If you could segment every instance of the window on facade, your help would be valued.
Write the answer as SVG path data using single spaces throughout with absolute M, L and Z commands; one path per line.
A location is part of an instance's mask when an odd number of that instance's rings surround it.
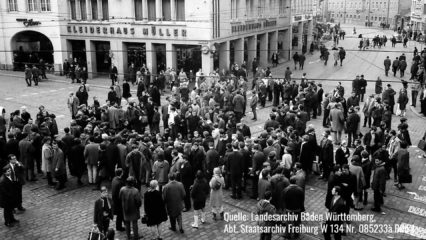
M 138 21 L 143 20 L 143 9 L 142 0 L 135 0 L 135 21 L 136 19 Z
M 424 11 L 424 14 L 426 14 L 426 4 L 424 4 L 424 9 L 423 7 Z
M 9 11 L 18 11 L 17 2 L 17 0 L 11 0 L 7 1 L 9 2 Z
M 155 5 L 156 0 L 147 0 L 148 2 L 148 20 L 151 21 L 155 21 L 156 19 L 156 3 Z
M 285 0 L 279 0 L 279 14 L 284 14 L 285 12 Z
M 37 1 L 35 0 L 28 0 L 27 5 L 28 7 L 28 11 L 37 11 L 38 7 L 37 9 Z
M 170 21 L 171 19 L 171 5 L 170 1 L 172 0 L 162 0 L 162 4 L 163 20 L 166 21 Z
M 108 0 L 102 0 L 102 11 L 103 17 L 102 15 L 102 20 L 109 20 L 109 11 Z
M 70 0 L 70 10 L 71 18 L 72 20 L 76 20 L 76 0 Z
M 91 6 L 92 20 L 98 20 L 98 7 L 97 0 L 91 0 Z
M 81 17 L 81 20 L 87 20 L 87 15 L 86 4 L 86 0 L 80 0 Z
M 176 17 L 177 21 L 185 21 L 185 0 L 176 0 Z
M 50 0 L 41 0 L 41 11 L 45 12 L 49 12 L 51 11 L 51 7 Z

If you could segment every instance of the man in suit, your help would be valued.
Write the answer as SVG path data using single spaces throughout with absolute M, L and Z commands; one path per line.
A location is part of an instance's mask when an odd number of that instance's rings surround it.
M 259 100 L 256 90 L 253 90 L 252 93 L 252 98 L 250 104 L 250 106 L 252 110 L 253 116 L 252 120 L 256 121 L 257 119 L 257 117 L 256 108 Z
M 330 112 L 329 118 L 331 123 L 331 129 L 334 134 L 334 138 L 335 144 L 340 144 L 341 140 L 342 133 L 344 126 L 344 115 L 342 110 L 341 109 L 341 104 L 339 103 L 338 102 Z
M 168 128 L 170 126 L 168 126 L 169 110 L 169 98 L 165 99 L 167 100 L 167 104 L 162 105 L 161 108 L 162 117 L 164 129 Z
M 335 186 L 332 190 L 332 196 L 333 194 L 332 200 L 329 207 L 330 218 L 326 219 L 326 228 L 324 232 L 323 232 L 325 240 L 331 240 L 331 234 L 333 234 L 335 240 L 340 240 L 341 238 L 342 232 L 341 230 L 343 222 L 344 224 L 344 219 L 341 218 L 345 212 L 346 205 L 345 201 L 341 196 L 341 189 L 339 186 Z
M 363 108 L 364 118 L 364 123 L 363 128 L 364 126 L 365 128 L 368 121 L 368 126 L 371 127 L 371 123 L 372 115 L 373 108 L 375 104 L 374 94 L 371 94 L 365 103 Z
M 3 175 L 0 179 L 0 205 L 4 210 L 4 214 L 5 226 L 9 227 L 13 227 L 15 223 L 19 223 L 19 221 L 15 219 L 13 211 L 17 204 L 18 196 L 17 189 L 12 179 L 12 170 L 10 165 L 6 165 L 3 169 Z
M 71 114 L 72 119 L 75 119 L 75 115 L 77 114 L 78 110 L 78 108 L 80 105 L 79 99 L 75 96 L 73 92 L 70 92 L 69 95 L 69 97 L 67 101 L 67 104 Z
M 118 75 L 118 71 L 116 66 L 112 63 L 111 66 L 110 73 L 111 85 L 113 86 L 117 80 Z
M 322 112 L 322 104 L 324 91 L 322 87 L 322 84 L 318 84 L 317 95 L 317 109 L 318 107 L 317 115 L 320 116 L 321 116 Z
M 84 152 L 85 162 L 87 166 L 88 172 L 88 180 L 89 184 L 94 184 L 96 183 L 97 169 L 99 157 L 99 144 L 94 142 L 94 138 L 93 136 L 89 138 L 89 144 L 85 146 Z
M 12 154 L 8 155 L 10 170 L 11 168 L 11 179 L 16 189 L 17 197 L 16 207 L 21 211 L 25 211 L 26 210 L 22 205 L 22 187 L 25 183 L 25 169 L 24 165 L 20 162 L 18 160 L 16 156 Z
M 395 97 L 394 97 L 396 94 L 395 90 L 392 88 L 390 84 L 387 84 L 387 86 L 385 90 L 383 91 L 382 96 L 382 101 L 383 103 L 387 103 L 390 107 L 390 109 L 392 113 L 393 114 L 395 102 Z
M 207 172 L 206 175 L 207 179 L 211 179 L 211 178 L 213 174 L 213 169 L 217 167 L 219 165 L 219 161 L 220 159 L 218 151 L 214 148 L 214 144 L 213 142 L 209 142 L 209 149 L 206 154 L 206 168 Z
M 316 139 L 315 138 L 315 143 L 309 142 L 309 136 L 305 134 L 302 138 L 302 142 L 300 147 L 300 151 L 299 160 L 301 164 L 301 168 L 305 171 L 308 176 L 312 170 L 312 165 L 317 153 Z
M 282 193 L 281 196 L 282 209 L 284 209 L 284 212 L 288 214 L 293 216 L 295 220 L 286 222 L 289 224 L 296 227 L 300 225 L 301 221 L 301 213 L 305 211 L 304 201 L 305 199 L 305 195 L 304 191 L 301 187 L 296 184 L 296 179 L 294 176 L 290 178 L 290 185 L 285 188 Z M 288 232 L 288 238 L 297 238 L 300 234 L 297 232 L 291 231 L 291 227 Z
M 94 214 L 94 224 L 96 224 L 100 232 L 106 236 L 109 226 L 111 220 L 113 220 L 113 215 L 112 210 L 113 206 L 112 204 L 112 200 L 108 195 L 108 191 L 106 187 L 107 186 L 102 186 L 101 189 L 101 194 L 100 198 L 95 201 Z
M 171 226 L 169 230 L 176 231 L 176 220 L 178 223 L 180 233 L 184 233 L 182 222 L 182 216 L 183 204 L 185 196 L 185 190 L 183 184 L 180 182 L 176 181 L 176 173 L 169 173 L 169 183 L 164 186 L 162 194 L 166 207 L 167 212 L 169 216 Z
M 121 201 L 119 195 L 121 189 L 125 184 L 123 178 L 123 169 L 119 168 L 115 170 L 115 176 L 112 181 L 111 186 L 112 203 L 113 209 L 113 214 L 117 216 L 116 221 L 116 230 L 119 231 L 123 231 L 125 230 L 123 226 L 122 227 L 123 221 L 123 209 L 121 203 Z
M 239 151 L 239 147 L 237 141 L 232 144 L 233 151 L 229 155 L 226 164 L 226 168 L 229 173 L 230 173 L 230 177 L 232 189 L 232 193 L 231 197 L 235 199 L 237 198 L 241 198 L 241 183 L 243 172 L 243 156 L 241 152 Z
M 251 191 L 252 195 L 251 198 L 256 199 L 257 199 L 257 195 L 258 189 L 257 190 L 259 177 L 260 172 L 262 169 L 263 164 L 266 160 L 266 157 L 262 150 L 261 152 L 261 147 L 259 144 L 255 144 L 253 148 L 252 165 L 250 173 L 250 175 L 252 179 L 252 187 Z
M 129 176 L 126 181 L 126 186 L 122 187 L 119 193 L 119 198 L 121 201 L 123 212 L 123 217 L 125 224 L 127 239 L 131 239 L 131 229 L 133 232 L 133 239 L 139 239 L 138 226 L 138 220 L 140 217 L 140 208 L 142 204 L 141 196 L 139 190 L 134 187 L 136 182 L 135 177 Z
M 334 164 L 334 155 L 333 148 L 332 139 L 330 135 L 331 134 L 329 130 L 326 130 L 323 134 L 323 138 L 320 143 L 319 161 L 322 165 L 323 171 L 321 178 L 327 181 L 330 173 Z
M 380 139 L 376 132 L 377 130 L 378 129 L 374 126 L 373 126 L 368 133 L 366 133 L 363 140 L 366 147 L 366 150 L 372 155 L 380 148 L 379 143 L 380 143 Z
M 374 207 L 370 210 L 377 212 L 382 212 L 381 210 L 381 206 L 383 203 L 383 196 L 385 192 L 386 186 L 386 178 L 387 174 L 384 166 L 385 164 L 380 158 L 376 158 L 375 161 L 376 168 L 374 169 L 372 182 L 371 183 L 371 188 L 373 189 L 374 193 Z
M 391 63 L 392 65 L 390 58 L 389 60 L 389 56 L 388 55 L 384 61 L 385 71 L 386 76 L 388 76 L 388 73 L 390 69 Z

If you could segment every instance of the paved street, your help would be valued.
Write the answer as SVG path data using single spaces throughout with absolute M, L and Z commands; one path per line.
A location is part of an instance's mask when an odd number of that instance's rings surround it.
M 93 222 L 93 206 L 100 193 L 91 191 L 91 186 L 77 187 L 74 178 L 70 178 L 65 189 L 59 192 L 47 186 L 46 180 L 40 178 L 38 182 L 25 184 L 24 189 L 24 205 L 27 209 L 26 213 L 18 214 L 17 218 L 22 222 L 14 228 L 5 228 L 1 219 L 0 232 L 0 239 L 86 239 Z M 383 59 L 388 55 L 392 59 L 406 52 L 410 70 L 413 46 L 417 46 L 420 51 L 423 47 L 419 44 L 410 42 L 408 48 L 403 48 L 401 43 L 395 48 L 387 47 L 380 49 L 371 49 L 367 51 L 358 51 L 358 38 L 351 36 L 353 27 L 343 26 L 349 36 L 339 44 L 346 49 L 347 55 L 342 67 L 333 65 L 332 55 L 327 66 L 319 60 L 319 52 L 307 57 L 305 71 L 298 70 L 293 73 L 295 78 L 300 78 L 303 72 L 307 73 L 308 79 L 315 79 L 317 83 L 321 82 L 326 92 L 331 90 L 340 80 L 345 88 L 345 92 L 351 92 L 351 81 L 358 74 L 364 74 L 367 80 L 374 81 L 379 76 L 385 81 L 391 82 L 396 91 L 401 87 L 400 78 L 384 77 Z M 35 116 L 39 105 L 44 105 L 48 111 L 56 115 L 60 130 L 69 124 L 70 116 L 66 104 L 66 99 L 70 91 L 76 91 L 77 87 L 62 77 L 50 75 L 48 81 L 41 82 L 38 87 L 26 88 L 24 79 L 16 72 L 2 72 L 0 76 L 3 85 L 0 91 L 0 106 L 4 106 L 9 113 L 23 105 L 27 106 L 30 113 Z M 422 154 L 416 147 L 409 148 L 411 171 L 414 183 L 405 185 L 406 189 L 399 191 L 393 185 L 393 179 L 388 180 L 384 208 L 386 215 L 376 214 L 369 210 L 372 206 L 373 195 L 370 191 L 368 206 L 360 214 L 374 214 L 375 224 L 410 224 L 425 228 L 426 210 L 426 177 L 426 159 L 420 158 Z M 209 213 L 207 223 L 198 230 L 191 229 L 192 211 L 183 214 L 185 235 L 168 231 L 169 222 L 162 224 L 163 239 L 258 239 L 258 234 L 224 233 L 225 221 L 213 222 Z M 305 204 L 307 211 L 319 214 L 325 213 L 324 204 L 327 184 L 315 177 L 307 183 Z M 229 197 L 230 192 L 225 192 L 225 210 L 232 213 L 248 214 L 255 211 L 255 201 L 245 196 L 243 200 L 234 200 Z M 393 233 L 385 234 L 377 232 L 357 233 L 348 234 L 344 239 L 417 239 L 420 235 Z M 417 116 L 410 108 L 407 113 L 409 129 L 414 146 L 424 133 L 426 120 Z M 259 134 L 263 129 L 264 122 L 268 119 L 272 104 L 267 101 L 267 108 L 259 109 L 258 120 L 254 123 L 250 112 L 243 121 L 248 124 L 254 134 Z M 110 80 L 105 79 L 90 80 L 89 104 L 93 96 L 98 96 L 101 102 L 105 101 Z M 359 26 L 358 33 L 364 33 L 369 37 L 377 34 L 391 36 L 393 31 L 380 31 L 376 29 L 363 29 Z M 292 62 L 287 62 L 272 70 L 274 78 L 283 76 L 286 65 L 294 68 Z M 139 223 L 140 232 L 148 239 L 153 238 L 153 230 Z M 311 122 L 316 128 L 317 136 L 321 136 L 323 129 L 321 122 L 322 117 Z M 301 239 L 323 239 L 322 235 L 302 234 Z M 320 227 L 321 221 L 304 222 L 305 226 Z M 374 82 L 368 82 L 367 93 L 374 93 Z M 392 125 L 394 129 L 399 122 L 399 117 L 394 116 Z M 125 239 L 125 234 L 117 232 L 116 239 Z M 257 222 L 237 222 L 229 223 L 253 225 Z M 365 222 L 352 222 L 356 228 Z M 406 73 L 405 81 L 409 79 L 409 74 Z M 422 214 L 419 209 L 425 209 Z M 0 209 L 0 215 L 4 214 Z

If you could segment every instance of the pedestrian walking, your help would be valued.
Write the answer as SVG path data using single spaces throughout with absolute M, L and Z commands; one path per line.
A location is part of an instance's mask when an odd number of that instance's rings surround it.
M 375 168 L 373 173 L 373 177 L 372 181 L 371 186 L 374 192 L 374 207 L 370 210 L 384 214 L 384 212 L 382 212 L 381 207 L 384 203 L 383 198 L 383 194 L 385 193 L 386 183 L 386 171 L 384 165 L 386 164 L 380 158 L 376 158 L 375 161 Z
M 254 91 L 253 89 L 252 94 L 252 100 L 251 98 L 250 106 L 252 110 L 253 116 L 252 120 L 255 121 L 257 120 L 257 115 L 256 110 L 259 99 L 258 95 L 255 89 Z
M 18 194 L 17 189 L 12 179 L 12 169 L 10 165 L 6 165 L 2 170 L 3 174 L 0 179 L 0 207 L 3 208 L 5 225 L 7 227 L 12 227 L 20 221 L 14 218 L 14 210 L 17 206 L 18 198 Z
M 34 82 L 34 85 L 37 86 L 39 81 L 40 71 L 35 65 L 34 65 L 31 71 L 32 75 L 32 78 Z
M 118 75 L 118 71 L 116 66 L 112 63 L 111 65 L 110 72 L 111 85 L 114 86 L 116 81 L 117 81 Z
M 191 194 L 191 198 L 193 202 L 194 210 L 194 221 L 191 226 L 194 228 L 198 228 L 199 227 L 199 223 L 200 221 L 203 225 L 205 222 L 205 214 L 204 210 L 206 201 L 209 194 L 210 189 L 208 184 L 205 179 L 203 173 L 199 170 L 196 174 L 196 178 L 193 185 L 192 184 Z
M 392 64 L 390 58 L 389 60 L 389 56 L 388 55 L 384 61 L 385 73 L 386 76 L 388 76 L 388 73 L 390 69 L 390 67 Z
M 213 176 L 209 183 L 210 189 L 210 203 L 212 210 L 213 215 L 213 219 L 214 221 L 218 220 L 218 214 L 223 221 L 224 212 L 223 205 L 223 192 L 222 190 L 225 186 L 225 182 L 219 167 L 216 167 L 213 171 Z
M 303 52 L 300 56 L 299 54 L 299 69 L 302 70 L 304 69 L 304 65 L 306 58 Z
M 32 82 L 32 72 L 31 67 L 30 69 L 26 63 L 25 65 L 25 71 L 24 69 L 25 80 L 27 84 L 28 87 L 30 87 Z
M 119 231 L 124 231 L 125 229 L 123 226 L 123 210 L 122 203 L 120 197 L 120 190 L 125 186 L 125 182 L 123 179 L 123 171 L 120 167 L 115 170 L 115 176 L 112 181 L 111 184 L 111 197 L 113 209 L 113 214 L 116 215 L 116 230 Z M 101 189 L 102 191 L 102 186 Z
M 292 58 L 293 58 L 295 68 L 294 66 L 294 69 L 297 70 L 297 66 L 299 61 L 299 56 L 298 52 L 295 52 L 295 53 Z

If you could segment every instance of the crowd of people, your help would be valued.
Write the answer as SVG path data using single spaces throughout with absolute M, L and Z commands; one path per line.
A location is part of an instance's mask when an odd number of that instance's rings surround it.
M 170 230 L 184 233 L 182 214 L 193 208 L 194 220 L 191 226 L 197 229 L 206 221 L 206 202 L 210 202 L 213 222 L 224 218 L 223 189 L 230 189 L 232 199 L 241 199 L 244 193 L 257 201 L 258 213 L 282 213 L 298 216 L 305 211 L 305 184 L 317 174 L 328 183 L 325 205 L 332 214 L 348 213 L 353 209 L 358 211 L 367 206 L 369 187 L 374 191 L 373 211 L 383 213 L 381 207 L 386 190 L 385 186 L 393 169 L 393 180 L 397 189 L 403 189 L 410 174 L 408 146 L 412 145 L 404 112 L 408 101 L 408 83 L 404 82 L 395 102 L 396 93 L 389 83 L 384 91 L 379 78 L 374 93 L 364 100 L 368 84 L 363 75 L 352 81 L 352 91 L 346 91 L 340 82 L 330 91 L 324 91 L 321 84 L 308 79 L 306 73 L 298 84 L 288 67 L 283 79 L 273 78 L 269 68 L 262 69 L 257 64 L 253 72 L 252 97 L 248 98 L 248 74 L 245 66 L 234 64 L 229 71 L 216 72 L 205 77 L 201 69 L 189 78 L 184 71 L 173 77 L 165 73 L 152 79 L 147 70 L 135 71 L 134 79 L 126 79 L 120 86 L 115 75 L 111 75 L 112 84 L 104 105 L 95 98 L 89 105 L 89 93 L 84 80 L 76 93 L 70 93 L 67 103 L 72 117 L 69 127 L 64 128 L 65 135 L 59 136 L 54 114 L 49 114 L 42 105 L 34 120 L 24 107 L 15 111 L 7 122 L 5 108 L 0 109 L 0 161 L 4 174 L 0 181 L 0 206 L 5 208 L 5 225 L 12 228 L 17 221 L 13 215 L 13 209 L 25 210 L 22 205 L 22 185 L 27 181 L 37 181 L 37 173 L 46 177 L 47 183 L 58 190 L 65 188 L 70 175 L 75 176 L 78 184 L 82 186 L 87 174 L 87 182 L 102 194 L 95 204 L 94 223 L 105 236 L 110 236 L 109 225 L 115 215 L 116 231 L 126 231 L 128 239 L 139 239 L 138 219 L 155 229 L 157 238 L 161 239 L 160 224 L 170 219 Z M 259 136 L 252 136 L 250 128 L 240 120 L 247 115 L 246 106 L 250 105 L 255 119 L 257 106 L 265 107 L 266 100 L 272 102 L 272 111 Z M 318 130 L 308 122 L 322 115 L 324 129 L 321 138 L 317 138 Z M 397 129 L 392 129 L 393 110 L 397 102 L 401 118 Z M 166 102 L 161 102 L 161 95 L 166 88 L 172 88 Z M 129 82 L 137 86 L 136 98 L 132 101 Z M 286 224 L 299 225 L 300 221 L 279 223 L 266 221 L 262 225 Z M 271 239 L 272 233 L 261 234 L 262 239 Z M 295 62 L 302 69 L 300 54 Z M 106 187 L 111 182 L 111 199 Z M 345 232 L 333 232 L 336 239 Z M 330 226 L 344 221 L 326 222 Z M 289 232 L 289 237 L 296 237 L 298 233 Z M 342 139 L 345 132 L 348 136 L 348 141 Z M 139 212 L 143 204 L 144 216 Z

